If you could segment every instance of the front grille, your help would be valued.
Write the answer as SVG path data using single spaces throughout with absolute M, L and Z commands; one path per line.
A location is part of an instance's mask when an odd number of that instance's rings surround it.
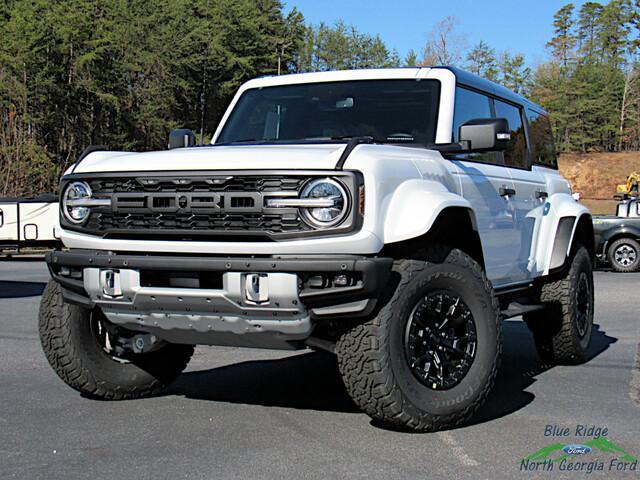
M 117 230 L 156 230 L 160 231 L 175 230 L 204 231 L 236 231 L 240 232 L 265 231 L 276 233 L 301 231 L 309 229 L 297 214 L 254 214 L 250 213 L 226 214 L 222 213 L 214 214 L 147 213 L 128 214 L 124 213 L 103 212 L 92 215 L 85 227 L 91 231 L 106 232 Z
M 154 177 L 150 176 L 125 178 L 100 178 L 92 179 L 89 183 L 93 193 L 111 193 L 120 192 L 124 193 L 143 192 L 226 192 L 230 191 L 255 192 L 299 191 L 309 177 L 300 176 L 294 177 L 275 176 L 271 177 L 252 176 L 214 175 L 210 176 L 198 176 Z
M 361 218 L 353 208 L 342 224 L 330 229 L 316 230 L 301 219 L 299 208 L 266 207 L 266 198 L 298 197 L 304 186 L 311 179 L 325 176 L 340 177 L 353 199 L 359 177 L 350 172 L 338 172 L 308 171 L 302 176 L 299 171 L 279 174 L 258 174 L 248 175 L 237 172 L 216 172 L 212 174 L 198 174 L 183 172 L 150 174 L 144 173 L 122 174 L 72 175 L 65 177 L 62 181 L 82 180 L 89 183 L 94 198 L 111 198 L 111 206 L 92 207 L 89 219 L 81 225 L 63 224 L 64 228 L 107 238 L 142 239 L 249 241 L 273 241 L 290 238 L 344 233 L 354 229 Z

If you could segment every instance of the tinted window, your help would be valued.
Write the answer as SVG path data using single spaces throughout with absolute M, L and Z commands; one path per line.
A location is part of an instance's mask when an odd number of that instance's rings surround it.
M 458 142 L 459 127 L 469 120 L 485 118 L 491 118 L 490 98 L 485 95 L 463 88 L 456 88 L 454 113 L 453 128 L 453 141 Z
M 378 141 L 396 143 L 434 143 L 440 82 L 433 80 L 367 80 L 359 81 L 327 82 L 269 87 L 247 90 L 239 100 L 216 143 L 251 141 L 277 141 L 326 140 L 337 137 L 358 136 L 371 136 Z
M 453 141 L 458 142 L 459 127 L 466 122 L 473 119 L 492 118 L 491 109 L 490 98 L 483 94 L 460 87 L 456 87 L 453 127 Z M 501 157 L 494 152 L 488 152 L 484 153 L 477 153 L 455 156 L 458 158 L 490 163 L 502 163 Z
M 532 157 L 532 162 L 538 164 L 552 168 L 557 168 L 557 161 L 550 122 L 548 117 L 530 109 L 527 109 L 527 116 L 529 124 L 529 130 L 531 143 Z
M 505 165 L 521 168 L 528 168 L 527 155 L 526 138 L 523 125 L 520 108 L 510 104 L 495 99 L 496 118 L 507 118 L 511 132 L 511 139 L 504 153 Z

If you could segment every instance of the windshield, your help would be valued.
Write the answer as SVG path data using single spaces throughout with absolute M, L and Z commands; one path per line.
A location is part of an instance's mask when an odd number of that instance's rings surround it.
M 377 142 L 426 144 L 434 142 L 439 94 L 439 82 L 434 80 L 366 80 L 301 84 L 248 89 L 240 98 L 215 143 L 327 141 L 342 140 L 356 136 L 372 136 Z

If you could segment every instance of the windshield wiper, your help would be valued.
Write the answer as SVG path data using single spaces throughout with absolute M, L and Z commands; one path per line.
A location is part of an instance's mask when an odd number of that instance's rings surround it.
M 315 141 L 319 142 L 342 141 L 350 141 L 354 139 L 363 138 L 372 139 L 372 142 L 377 143 L 385 143 L 385 140 L 375 138 L 369 135 L 341 135 L 337 136 L 315 137 L 307 137 L 300 140 L 301 141 L 306 141 L 311 142 Z
M 333 140 L 352 140 L 356 138 L 371 138 L 373 143 L 381 143 L 379 144 L 388 143 L 396 143 L 400 144 L 413 142 L 415 141 L 413 137 L 406 136 L 390 136 L 383 139 L 374 137 L 370 135 L 345 135 L 341 136 L 337 136 L 327 137 Z
M 350 142 L 359 139 L 366 139 L 365 142 L 360 141 L 360 143 L 389 143 L 389 140 L 377 139 L 371 136 L 363 135 L 342 135 L 340 136 L 310 137 L 295 139 L 254 139 L 254 138 L 230 141 L 213 144 L 217 146 L 250 145 L 273 144 L 294 144 L 320 142 L 342 142 L 340 141 Z

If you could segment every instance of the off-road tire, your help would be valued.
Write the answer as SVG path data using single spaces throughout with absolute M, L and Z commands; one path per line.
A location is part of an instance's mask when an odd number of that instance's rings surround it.
M 623 273 L 636 272 L 640 267 L 640 243 L 631 238 L 621 238 L 614 241 L 607 249 L 607 256 L 610 266 L 617 272 Z M 635 257 L 634 261 L 628 265 L 624 265 L 617 261 L 615 257 L 616 251 L 620 248 L 625 246 L 633 252 Z
M 140 398 L 158 394 L 185 369 L 193 353 L 193 346 L 187 345 L 168 344 L 154 351 L 134 355 L 128 363 L 119 362 L 104 351 L 90 327 L 90 310 L 64 302 L 59 285 L 51 280 L 44 291 L 41 302 L 39 316 L 39 335 L 46 358 L 58 376 L 70 386 L 88 397 L 112 400 L 118 400 Z
M 546 309 L 524 315 L 524 319 L 533 334 L 537 351 L 542 360 L 549 363 L 568 364 L 577 364 L 585 362 L 592 332 L 594 307 L 592 263 L 588 251 L 583 247 L 579 247 L 572 258 L 568 269 L 563 278 L 544 284 L 541 290 L 540 301 L 546 304 Z M 589 305 L 586 324 L 586 330 L 581 334 L 578 327 L 578 283 L 582 273 L 586 275 L 589 287 Z
M 375 423 L 384 427 L 399 430 L 428 431 L 454 427 L 470 418 L 484 401 L 492 387 L 499 367 L 502 348 L 502 335 L 499 308 L 491 285 L 479 264 L 460 250 L 443 247 L 433 247 L 419 257 L 427 260 L 403 259 L 394 262 L 391 281 L 381 302 L 382 306 L 375 317 L 350 329 L 339 338 L 336 348 L 339 369 L 348 393 L 359 408 L 373 418 Z M 477 330 L 477 348 L 475 357 L 467 374 L 458 384 L 447 390 L 432 390 L 417 380 L 411 371 L 403 347 L 403 332 L 416 302 L 427 293 L 442 288 L 452 289 L 459 293 L 472 311 Z

